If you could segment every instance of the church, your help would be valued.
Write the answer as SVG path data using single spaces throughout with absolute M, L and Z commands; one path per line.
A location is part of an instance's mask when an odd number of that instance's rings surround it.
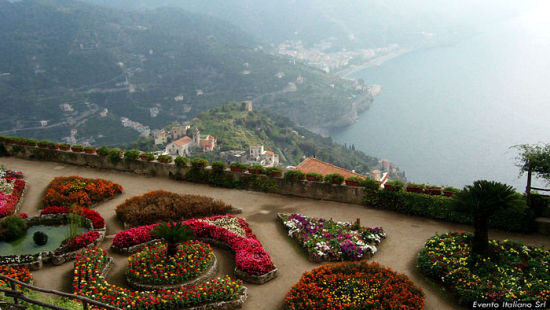
M 177 156 L 188 156 L 193 153 L 200 152 L 212 152 L 216 145 L 216 139 L 210 135 L 206 135 L 201 138 L 200 132 L 196 126 L 193 131 L 192 138 L 185 136 L 179 139 L 168 144 L 166 148 L 166 152 L 170 155 Z

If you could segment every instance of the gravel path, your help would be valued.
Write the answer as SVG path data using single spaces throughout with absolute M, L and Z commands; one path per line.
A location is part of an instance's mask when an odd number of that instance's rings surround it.
M 22 170 L 28 185 L 23 206 L 21 210 L 31 216 L 38 214 L 38 207 L 47 185 L 54 177 L 76 175 L 89 178 L 102 178 L 121 184 L 124 189 L 123 194 L 95 208 L 105 218 L 107 227 L 107 237 L 102 245 L 115 260 L 115 265 L 107 279 L 110 283 L 126 287 L 123 274 L 126 263 L 126 257 L 108 250 L 115 234 L 124 228 L 115 216 L 115 207 L 126 199 L 154 190 L 166 190 L 183 194 L 196 194 L 209 196 L 223 201 L 243 210 L 239 216 L 245 218 L 279 269 L 279 277 L 263 285 L 245 284 L 249 289 L 249 296 L 242 309 L 278 309 L 282 307 L 285 295 L 300 278 L 302 273 L 321 265 L 307 261 L 300 253 L 277 219 L 277 213 L 287 213 L 296 212 L 309 216 L 331 218 L 340 221 L 354 222 L 356 218 L 360 218 L 362 226 L 374 227 L 381 226 L 387 233 L 387 238 L 379 245 L 379 251 L 369 260 L 378 262 L 398 272 L 407 274 L 426 294 L 426 309 L 462 309 L 440 291 L 438 286 L 429 283 L 415 270 L 415 258 L 427 239 L 437 233 L 452 231 L 473 231 L 469 226 L 438 221 L 368 208 L 361 206 L 332 202 L 298 198 L 290 198 L 278 195 L 230 189 L 216 188 L 205 185 L 174 181 L 162 178 L 152 178 L 116 171 L 102 171 L 84 167 L 48 162 L 29 161 L 11 157 L 0 159 L 0 163 L 12 170 Z M 36 279 L 35 285 L 46 288 L 71 292 L 73 264 L 67 263 L 60 266 L 45 264 L 44 268 L 33 273 Z M 550 238 L 536 234 L 528 235 L 491 231 L 489 238 L 522 240 L 528 244 L 550 248 Z M 234 261 L 228 252 L 216 249 L 215 253 L 221 265 L 216 276 L 233 275 Z

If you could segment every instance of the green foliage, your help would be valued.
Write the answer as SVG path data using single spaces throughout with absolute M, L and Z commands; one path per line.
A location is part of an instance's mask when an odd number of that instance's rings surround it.
M 146 158 L 146 160 L 149 162 L 155 160 L 155 155 L 153 153 L 149 152 L 147 152 L 146 154 L 145 152 Z
M 331 173 L 333 174 L 328 174 L 324 176 L 324 181 L 325 183 L 334 184 L 342 184 L 344 181 L 344 177 L 341 175 L 337 173 Z
M 47 140 L 40 140 L 36 143 L 43 145 L 48 145 L 50 142 Z
M 364 204 L 371 207 L 394 211 L 403 214 L 420 216 L 428 218 L 442 220 L 464 224 L 474 224 L 473 215 L 460 212 L 453 208 L 452 198 L 441 196 L 422 195 L 400 191 L 376 190 L 365 191 L 365 195 L 363 199 Z M 519 209 L 505 209 L 497 211 L 489 217 L 489 227 L 514 232 L 522 232 L 526 233 L 531 232 L 535 229 L 534 220 L 534 214 L 526 207 Z
M 194 231 L 186 225 L 182 224 L 182 222 L 174 222 L 170 221 L 157 224 L 150 232 L 153 235 L 164 240 L 169 243 L 177 243 L 194 239 Z
M 322 181 L 324 176 L 321 174 L 313 172 L 309 172 L 306 174 L 306 178 L 312 179 L 314 181 L 318 182 Z
M 230 167 L 240 168 L 244 170 L 247 169 L 247 165 L 245 164 L 234 162 L 230 164 Z
M 109 158 L 113 161 L 118 161 L 121 157 L 121 155 L 122 151 L 118 148 L 114 148 L 109 151 Z
M 102 146 L 96 150 L 96 153 L 101 156 L 108 156 L 110 152 L 109 148 L 106 147 L 106 146 Z
M 213 161 L 211 167 L 212 167 L 212 171 L 216 171 L 218 172 L 222 171 L 223 172 L 226 168 L 226 163 L 221 161 Z
M 455 187 L 451 186 L 444 186 L 443 189 L 445 191 L 450 191 L 456 193 L 460 192 L 461 190 Z
M 46 244 L 48 240 L 48 235 L 43 232 L 39 231 L 38 231 L 33 234 L 33 240 L 36 245 L 41 246 Z
M 0 237 L 3 241 L 7 241 L 7 242 L 11 241 L 16 240 L 25 234 L 27 229 L 27 224 L 25 220 L 18 216 L 12 215 L 6 217 L 0 221 Z
M 415 188 L 424 189 L 426 188 L 426 185 L 425 184 L 415 183 L 407 183 L 407 187 Z
M 253 165 L 249 167 L 248 168 L 249 172 L 254 171 L 259 171 L 260 174 L 265 174 L 266 170 L 265 169 L 262 165 L 256 164 Z
M 187 167 L 188 161 L 189 161 L 188 158 L 181 156 L 177 156 L 174 161 L 175 165 L 178 167 Z
M 290 181 L 294 181 L 303 180 L 305 179 L 305 175 L 302 171 L 298 170 L 287 170 L 284 175 L 284 179 Z
M 60 144 L 59 145 L 59 146 L 68 147 L 70 147 L 70 144 L 66 143 L 62 143 Z
M 380 188 L 381 183 L 378 181 L 368 177 L 363 179 L 360 182 L 360 186 L 362 186 L 370 190 L 379 190 Z
M 138 159 L 140 155 L 140 151 L 138 150 L 133 149 L 131 150 L 126 150 L 124 153 L 124 158 L 128 160 L 132 160 L 133 161 Z
M 191 164 L 193 168 L 205 168 L 207 165 L 208 167 L 208 160 L 199 157 L 195 157 L 191 162 Z
M 539 144 L 535 145 L 524 144 L 513 146 L 518 149 L 520 153 L 516 160 L 516 166 L 520 168 L 520 176 L 527 171 L 531 170 L 533 174 L 537 177 L 544 179 L 548 183 L 550 183 L 550 144 Z
M 351 177 L 346 178 L 346 180 L 360 182 L 364 179 L 362 178 L 353 176 Z
M 84 148 L 84 146 L 80 144 L 76 144 L 71 146 L 74 148 Z
M 279 167 L 269 167 L 265 169 L 267 175 L 270 176 L 275 176 L 277 174 L 282 175 L 283 169 Z
M 95 150 L 95 147 L 89 146 L 88 147 L 84 147 L 84 150 Z
M 403 190 L 405 183 L 399 180 L 390 180 L 392 181 L 387 181 L 386 184 L 392 187 L 392 191 L 394 191 L 399 192 Z

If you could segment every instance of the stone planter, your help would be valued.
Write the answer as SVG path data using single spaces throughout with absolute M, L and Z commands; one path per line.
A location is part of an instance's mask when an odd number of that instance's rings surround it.
M 144 161 L 147 161 L 147 155 L 145 154 L 140 154 L 140 159 Z
M 230 165 L 230 170 L 234 172 L 242 172 L 243 170 L 243 168 L 239 167 L 231 167 Z
M 54 150 L 59 148 L 59 145 L 58 144 L 54 144 L 52 145 L 48 145 L 48 148 Z
M 282 171 L 272 171 L 271 174 L 273 177 L 280 178 L 282 175 Z
M 95 152 L 95 148 L 85 148 L 84 151 L 85 153 L 90 154 L 94 154 Z
M 45 144 L 39 143 L 36 145 L 40 148 L 44 148 L 42 149 L 48 148 L 48 144 Z
M 322 181 L 313 176 L 307 176 L 306 174 L 306 180 L 312 182 L 319 182 Z
M 77 147 L 71 147 L 71 150 L 74 152 L 82 152 L 83 150 L 83 148 Z
M 442 191 L 441 192 L 441 188 L 426 188 L 425 190 L 426 194 L 438 196 L 440 196 Z
M 450 191 L 443 191 L 444 196 L 447 197 L 452 197 L 455 193 L 456 192 Z
M 261 174 L 261 170 L 257 169 L 248 168 L 248 172 L 251 174 L 253 174 L 257 175 Z
M 13 139 L 6 139 L 6 142 L 9 144 L 15 144 L 15 140 Z
M 69 146 L 65 146 L 61 145 L 60 144 L 59 149 L 63 151 L 67 151 L 71 149 L 71 147 Z
M 359 182 L 357 181 L 349 180 L 345 180 L 345 184 L 348 186 L 359 186 Z
M 423 193 L 423 189 L 418 187 L 411 187 L 407 186 L 406 190 L 407 192 L 416 193 Z

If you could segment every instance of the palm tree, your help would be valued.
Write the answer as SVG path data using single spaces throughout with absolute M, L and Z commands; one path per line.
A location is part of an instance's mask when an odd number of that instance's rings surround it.
M 462 212 L 466 212 L 472 215 L 474 220 L 474 237 L 472 247 L 472 253 L 480 255 L 484 257 L 488 255 L 488 223 L 490 216 L 499 210 L 511 208 L 515 208 L 520 209 L 525 206 L 525 201 L 521 195 L 517 195 L 513 187 L 499 182 L 483 180 L 478 180 L 472 185 L 465 186 L 461 192 L 455 194 L 452 199 L 453 205 L 455 209 Z
M 167 256 L 168 258 L 176 255 L 177 251 L 177 244 L 183 241 L 192 240 L 194 236 L 194 231 L 188 227 L 190 226 L 185 225 L 180 222 L 177 223 L 170 220 L 169 222 L 161 223 L 156 225 L 150 232 L 152 235 L 156 236 L 165 240 L 167 244 Z

